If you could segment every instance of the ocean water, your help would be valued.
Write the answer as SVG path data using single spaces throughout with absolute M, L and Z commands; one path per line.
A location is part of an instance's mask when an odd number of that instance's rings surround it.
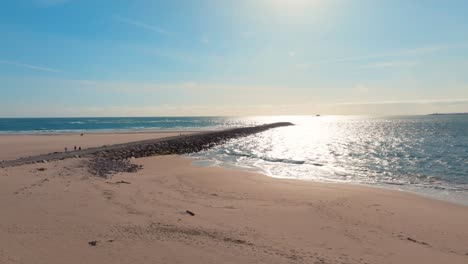
M 71 133 L 91 131 L 96 132 L 147 130 L 198 130 L 222 128 L 236 125 L 227 119 L 219 117 L 203 117 L 199 118 L 189 117 L 114 117 L 101 118 L 91 117 L 89 118 L 0 118 L 0 133 Z M 239 123 L 237 126 L 243 125 Z
M 254 125 L 282 121 L 293 122 L 295 126 L 277 128 L 244 138 L 234 140 L 206 151 L 189 155 L 197 160 L 194 164 L 206 166 L 220 166 L 255 171 L 274 177 L 298 179 L 312 181 L 341 182 L 370 185 L 411 191 L 461 203 L 468 204 L 468 115 L 436 115 L 428 116 L 373 117 L 355 116 L 320 116 L 236 117 L 165 117 L 143 118 L 49 118 L 27 119 L 0 119 L 0 133 L 64 133 L 90 131 L 176 130 L 205 130 Z
M 228 143 L 203 152 L 192 154 L 198 161 L 198 165 L 211 165 L 238 168 L 259 172 L 274 177 L 327 182 L 339 182 L 369 185 L 415 192 L 425 195 L 468 205 L 468 115 L 440 115 L 434 116 L 382 117 L 342 117 L 344 116 L 251 118 L 259 123 L 278 121 L 292 121 L 296 126 L 278 128 L 245 138 L 233 140 Z

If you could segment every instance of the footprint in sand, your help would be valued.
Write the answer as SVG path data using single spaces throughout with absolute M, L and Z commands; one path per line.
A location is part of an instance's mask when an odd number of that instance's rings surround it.
M 102 193 L 105 198 L 109 200 L 113 199 L 115 195 L 115 192 L 111 190 L 103 190 L 103 192 Z

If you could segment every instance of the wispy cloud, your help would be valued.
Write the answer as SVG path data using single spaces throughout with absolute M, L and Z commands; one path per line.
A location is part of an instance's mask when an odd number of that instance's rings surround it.
M 0 64 L 5 64 L 20 67 L 25 68 L 42 71 L 48 72 L 59 73 L 63 73 L 63 71 L 57 69 L 46 67 L 28 64 L 20 63 L 11 61 L 1 60 L 0 59 Z
M 175 83 L 155 83 L 149 82 L 90 80 L 66 80 L 62 78 L 41 78 L 15 77 L 7 80 L 12 84 L 18 83 L 18 88 L 27 92 L 32 82 L 35 89 L 45 88 L 50 91 L 70 90 L 77 94 L 76 104 L 56 103 L 51 103 L 47 96 L 38 101 L 41 107 L 31 107 L 31 104 L 12 101 L 0 104 L 0 116 L 8 117 L 21 116 L 25 117 L 36 116 L 149 116 L 192 115 L 273 115 L 304 114 L 370 114 L 374 115 L 401 114 L 425 114 L 439 112 L 468 112 L 468 97 L 462 94 L 457 98 L 456 94 L 448 95 L 446 99 L 440 99 L 434 96 L 423 99 L 413 98 L 402 100 L 397 97 L 387 100 L 383 97 L 356 96 L 352 97 L 328 98 L 311 97 L 303 94 L 292 95 L 290 87 L 251 84 L 201 83 L 190 81 Z M 110 102 L 106 104 L 97 103 L 87 98 L 94 97 L 110 98 L 112 94 L 121 97 L 139 99 L 122 102 Z M 365 92 L 370 88 L 363 86 L 359 86 L 355 89 Z
M 135 20 L 134 19 L 117 17 L 117 20 L 123 23 L 137 27 L 143 29 L 157 33 L 163 35 L 165 35 L 170 36 L 175 34 L 171 32 L 156 26 L 148 24 L 144 22 Z
M 199 92 L 203 91 L 209 93 L 213 91 L 221 91 L 228 93 L 236 94 L 240 92 L 250 92 L 251 95 L 257 92 L 263 96 L 266 92 L 280 91 L 284 92 L 286 87 L 278 86 L 273 86 L 251 85 L 246 84 L 242 85 L 215 83 L 200 83 L 193 81 L 170 83 L 133 82 L 116 82 L 108 81 L 86 80 L 71 80 L 67 83 L 84 90 L 97 90 L 118 93 L 130 93 L 134 94 L 137 93 L 144 94 L 157 93 L 171 91 L 180 91 Z
M 340 114 L 375 115 L 397 115 L 443 113 L 448 113 L 467 112 L 468 108 L 468 98 L 449 98 L 445 99 L 423 99 L 401 100 L 374 101 L 362 102 L 348 102 L 344 103 L 330 104 L 328 109 L 332 113 Z
M 435 45 L 427 46 L 411 49 L 407 49 L 387 52 L 370 54 L 365 55 L 345 57 L 328 59 L 320 60 L 316 61 L 304 62 L 297 65 L 298 68 L 305 68 L 311 66 L 318 66 L 326 64 L 340 63 L 360 61 L 375 59 L 389 58 L 416 55 L 434 53 L 443 51 L 448 49 L 453 48 L 468 46 L 468 42 L 463 42 L 459 43 L 447 44 L 439 45 Z
M 389 68 L 396 67 L 403 67 L 412 66 L 417 64 L 417 62 L 411 61 L 390 61 L 388 62 L 381 62 L 368 64 L 361 67 L 361 68 L 368 69 Z
M 188 91 L 196 89 L 200 89 L 199 85 L 193 82 L 171 83 L 159 83 L 137 82 L 117 82 L 107 81 L 85 80 L 73 80 L 68 82 L 71 87 L 74 86 L 84 90 L 105 91 L 105 92 L 139 94 L 147 94 L 176 91 Z
M 200 65 L 214 65 L 224 63 L 226 59 L 225 55 L 215 54 L 211 51 L 207 52 L 194 52 L 191 50 L 185 50 L 170 48 L 165 48 L 143 47 L 139 46 L 134 49 L 141 53 L 154 56 L 160 58 L 167 60 L 171 60 L 179 62 Z
M 442 46 L 433 46 L 429 47 L 424 47 L 416 49 L 411 49 L 391 52 L 385 53 L 380 53 L 358 56 L 347 57 L 331 59 L 317 61 L 310 64 L 314 65 L 318 65 L 323 64 L 334 63 L 345 62 L 360 61 L 368 59 L 373 59 L 393 57 L 408 55 L 418 54 L 431 53 L 436 52 L 442 50 Z
M 209 36 L 203 35 L 200 40 L 201 42 L 205 44 L 209 44 L 210 43 L 210 39 L 207 37 Z
M 143 48 L 142 51 L 148 54 L 162 58 L 178 61 L 186 63 L 195 63 L 199 61 L 199 59 L 195 56 L 191 54 L 182 52 L 180 51 L 169 50 L 155 49 L 149 49 Z
M 385 105 L 406 104 L 457 104 L 459 103 L 464 104 L 468 103 L 468 98 L 461 98 L 453 99 L 455 98 L 447 99 L 430 99 L 408 100 L 397 100 L 381 101 L 359 102 L 354 102 L 338 103 L 335 105 L 343 105 L 341 106 L 350 105 Z

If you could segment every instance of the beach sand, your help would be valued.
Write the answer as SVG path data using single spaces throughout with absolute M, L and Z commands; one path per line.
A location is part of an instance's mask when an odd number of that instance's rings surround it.
M 191 159 L 178 156 L 160 156 L 133 160 L 145 168 L 135 173 L 121 173 L 108 180 L 89 175 L 83 159 L 72 159 L 0 169 L 0 263 L 230 263 L 468 263 L 468 207 L 448 203 L 403 192 L 354 185 L 315 183 L 301 181 L 276 179 L 258 174 L 220 168 L 191 166 Z M 0 136 L 0 156 L 15 157 L 50 152 L 52 148 L 63 148 L 60 136 L 43 136 L 38 144 L 25 144 L 23 140 L 13 141 Z M 154 135 L 141 134 L 125 136 L 100 134 L 98 138 L 84 135 L 80 146 L 96 146 L 150 138 Z
M 8 134 L 0 135 L 0 160 L 8 160 L 35 155 L 45 154 L 55 152 L 63 152 L 66 146 L 69 150 L 73 150 L 74 146 L 81 147 L 84 149 L 94 147 L 137 141 L 167 137 L 183 134 L 185 135 L 195 133 L 194 131 L 153 131 L 151 132 L 132 132 L 110 133 L 86 133 L 82 136 L 76 133 L 64 134 L 27 134 L 23 135 L 15 134 Z

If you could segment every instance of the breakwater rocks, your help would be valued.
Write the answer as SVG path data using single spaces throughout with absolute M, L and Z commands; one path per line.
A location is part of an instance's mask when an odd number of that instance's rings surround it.
M 25 158 L 9 161 L 4 161 L 0 163 L 0 167 L 16 166 L 29 163 L 46 162 L 53 160 L 84 157 L 89 158 L 88 166 L 91 173 L 98 176 L 107 177 L 117 172 L 133 172 L 139 169 L 139 166 L 131 163 L 131 159 L 158 155 L 187 154 L 201 151 L 223 143 L 229 140 L 254 134 L 278 127 L 290 126 L 294 124 L 287 122 L 281 122 L 250 127 L 233 128 L 220 131 L 215 131 L 165 138 L 126 143 L 87 149 L 78 151 L 63 153 L 54 153 Z
M 291 123 L 283 122 L 251 127 L 236 128 L 220 131 L 209 132 L 171 138 L 167 138 L 162 140 L 146 142 L 142 142 L 138 144 L 126 145 L 119 148 L 104 150 L 96 153 L 90 163 L 90 172 L 95 175 L 103 177 L 107 177 L 116 172 L 132 172 L 138 170 L 139 167 L 129 162 L 129 160 L 139 158 L 160 155 L 185 154 L 193 153 L 201 151 L 223 143 L 231 139 L 239 138 L 268 130 L 273 128 L 294 125 Z
M 87 162 L 88 167 L 88 171 L 93 175 L 105 178 L 109 178 L 113 174 L 120 172 L 137 172 L 142 166 L 131 163 L 129 160 L 120 160 L 110 159 L 100 156 L 98 156 L 91 159 Z
M 273 128 L 284 126 L 293 125 L 290 123 L 275 123 L 271 124 L 251 127 L 238 128 L 220 131 L 196 134 L 167 139 L 154 142 L 144 143 L 138 144 L 134 146 L 125 146 L 121 148 L 104 151 L 97 153 L 98 156 L 116 160 L 123 159 L 146 157 L 156 155 L 187 154 L 201 151 L 207 149 L 231 139 L 242 137 L 261 132 Z

